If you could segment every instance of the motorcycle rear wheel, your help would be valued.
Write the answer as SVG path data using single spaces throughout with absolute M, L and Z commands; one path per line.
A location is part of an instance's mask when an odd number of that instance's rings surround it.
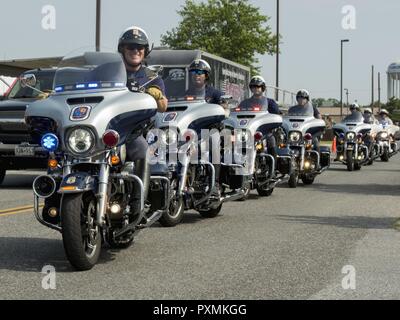
M 199 211 L 200 215 L 204 218 L 215 218 L 220 212 L 222 208 L 222 204 L 221 204 L 216 208 L 211 208 L 207 210 L 201 210 Z
M 79 271 L 84 271 L 92 269 L 97 262 L 101 251 L 101 232 L 99 227 L 95 225 L 96 213 L 96 197 L 92 194 L 65 194 L 62 200 L 61 211 L 62 233 L 63 242 L 66 255 L 69 261 L 74 268 Z

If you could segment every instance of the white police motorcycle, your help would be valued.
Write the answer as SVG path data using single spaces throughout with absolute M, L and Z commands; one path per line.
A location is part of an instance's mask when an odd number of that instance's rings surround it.
M 373 128 L 373 124 L 365 123 L 364 118 L 361 112 L 354 112 L 342 120 L 342 122 L 333 126 L 334 132 L 337 138 L 337 160 L 346 165 L 348 171 L 360 170 L 362 166 L 370 162 L 370 149 L 365 142 L 370 135 Z
M 398 148 L 395 137 L 396 133 L 398 132 L 400 128 L 397 126 L 389 124 L 388 121 L 383 120 L 379 122 L 379 128 L 378 132 L 376 136 L 376 141 L 378 148 L 377 152 L 379 156 L 383 162 L 388 162 L 390 158 L 398 152 Z
M 243 143 L 239 147 L 243 149 L 248 156 L 246 166 L 248 174 L 247 186 L 245 192 L 245 198 L 251 190 L 256 189 L 259 196 L 270 196 L 278 183 L 282 182 L 290 171 L 292 158 L 289 149 L 285 149 L 286 153 L 282 151 L 277 154 L 276 159 L 270 154 L 267 153 L 267 142 L 268 134 L 273 134 L 273 132 L 282 126 L 282 116 L 268 113 L 268 111 L 259 106 L 253 106 L 249 107 L 237 107 L 231 110 L 230 116 L 225 122 L 225 127 L 231 130 L 235 137 L 235 141 Z
M 289 109 L 288 115 L 283 118 L 283 127 L 287 135 L 286 144 L 289 148 L 293 157 L 291 174 L 288 183 L 291 188 L 296 188 L 300 178 L 306 186 L 314 183 L 315 177 L 329 168 L 330 164 L 330 147 L 320 146 L 319 151 L 315 149 L 315 142 L 313 136 L 322 134 L 326 127 L 325 121 L 314 117 L 313 105 L 309 104 L 303 107 L 296 106 Z
M 149 132 L 148 139 L 152 153 L 152 172 L 156 175 L 158 170 L 168 169 L 172 195 L 169 210 L 164 213 L 159 221 L 163 226 L 170 227 L 178 224 L 182 221 L 185 210 L 197 210 L 204 218 L 214 218 L 220 213 L 223 203 L 227 201 L 237 200 L 243 197 L 246 177 L 242 170 L 244 163 L 236 163 L 232 158 L 228 162 L 229 149 L 225 153 L 223 145 L 229 146 L 231 136 L 225 134 L 223 121 L 226 117 L 224 108 L 219 105 L 208 103 L 205 99 L 205 91 L 195 92 L 187 88 L 186 81 L 181 81 L 177 78 L 166 75 L 164 79 L 169 102 L 167 111 L 162 114 L 157 114 L 155 121 L 155 128 Z
M 61 232 L 66 255 L 72 265 L 78 270 L 87 270 L 92 268 L 98 260 L 103 240 L 114 248 L 127 248 L 132 242 L 135 235 L 140 229 L 151 226 L 168 209 L 170 181 L 165 175 L 151 176 L 151 183 L 157 185 L 157 190 L 149 189 L 150 196 L 154 191 L 161 200 L 156 204 L 151 202 L 145 207 L 144 184 L 135 171 L 132 163 L 126 161 L 126 140 L 142 135 L 151 117 L 155 116 L 157 108 L 155 100 L 149 95 L 139 92 L 130 92 L 126 86 L 126 70 L 121 56 L 115 53 L 101 52 L 83 52 L 69 55 L 62 60 L 55 74 L 54 91 L 48 99 L 31 104 L 26 112 L 26 122 L 32 134 L 49 153 L 49 165 L 48 174 L 40 176 L 33 183 L 35 215 L 38 221 L 47 227 Z M 131 198 L 133 190 L 140 190 L 140 200 Z M 44 200 L 44 207 L 40 213 L 39 202 Z M 29 84 L 34 85 L 35 78 L 25 80 Z

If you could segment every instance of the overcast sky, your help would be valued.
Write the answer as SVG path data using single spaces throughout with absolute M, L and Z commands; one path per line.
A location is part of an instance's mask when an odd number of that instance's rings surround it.
M 313 97 L 340 98 L 340 39 L 349 38 L 350 42 L 344 46 L 344 87 L 350 90 L 350 100 L 366 104 L 371 102 L 371 65 L 374 64 L 376 72 L 381 72 L 382 82 L 382 100 L 386 100 L 386 71 L 389 64 L 400 59 L 400 44 L 398 32 L 400 0 L 347 0 L 280 0 L 281 12 L 281 29 L 282 41 L 281 50 L 280 87 L 294 91 L 300 88 L 309 89 Z M 27 58 L 62 55 L 80 47 L 94 44 L 95 24 L 95 0 L 65 0 L 0 0 L 0 59 Z M 118 36 L 127 26 L 136 25 L 143 27 L 148 33 L 155 45 L 159 44 L 161 34 L 178 25 L 179 17 L 176 11 L 183 5 L 184 0 L 147 0 L 143 1 L 131 0 L 103 0 L 102 23 L 102 45 L 112 48 L 116 47 Z M 276 20 L 276 0 L 253 0 L 249 2 L 260 8 L 262 13 L 271 17 L 270 24 L 274 33 Z M 270 85 L 275 85 L 275 57 L 263 55 L 260 59 L 262 74 Z M 356 29 L 345 30 L 342 26 L 342 7 L 351 4 L 356 10 Z M 47 5 L 53 5 L 56 10 L 55 30 L 45 30 L 42 26 L 42 8 Z

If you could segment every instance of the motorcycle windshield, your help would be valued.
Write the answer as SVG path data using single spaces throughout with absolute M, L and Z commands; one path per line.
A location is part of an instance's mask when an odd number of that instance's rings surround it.
M 87 51 L 81 53 L 71 54 L 65 57 L 60 63 L 55 74 L 53 89 L 56 93 L 72 91 L 93 90 L 124 88 L 126 87 L 127 75 L 124 63 L 120 54 L 109 52 L 99 52 Z
M 167 97 L 170 102 L 179 101 L 188 101 L 205 100 L 206 94 L 205 79 L 205 75 L 199 75 L 192 73 L 187 73 L 186 68 L 164 68 L 162 77 L 164 81 L 166 92 Z
M 299 105 L 292 107 L 288 110 L 288 116 L 294 116 L 309 117 L 313 117 L 314 115 L 314 110 L 312 105 L 310 104 L 308 104 L 304 106 L 299 106 Z
M 361 112 L 353 112 L 353 113 L 345 117 L 342 122 L 353 122 L 357 123 L 360 122 L 364 122 L 364 118 Z

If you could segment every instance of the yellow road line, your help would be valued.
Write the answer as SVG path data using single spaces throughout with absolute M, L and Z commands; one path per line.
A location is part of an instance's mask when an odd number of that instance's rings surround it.
M 24 213 L 33 210 L 33 206 L 22 206 L 24 207 L 8 208 L 10 209 L 1 210 L 0 212 L 0 216 L 6 216 L 13 215 L 21 213 Z M 41 208 L 45 205 L 40 205 L 39 208 Z

